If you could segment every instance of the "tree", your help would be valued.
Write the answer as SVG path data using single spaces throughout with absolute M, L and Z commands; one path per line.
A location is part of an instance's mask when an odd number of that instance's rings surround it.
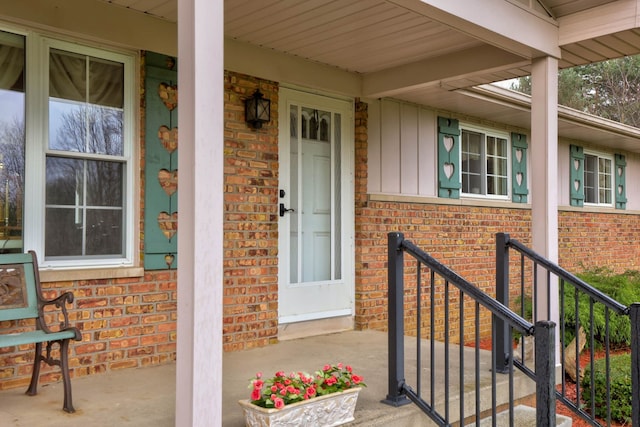
M 561 105 L 640 128 L 640 56 L 631 56 L 618 59 L 560 70 L 558 77 L 558 103 Z M 531 95 L 531 80 L 529 76 L 523 77 L 512 83 L 511 88 Z

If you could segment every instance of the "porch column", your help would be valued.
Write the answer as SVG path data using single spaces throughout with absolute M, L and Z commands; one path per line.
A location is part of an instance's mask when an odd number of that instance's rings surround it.
M 222 422 L 222 271 L 223 253 L 222 249 L 223 211 L 223 62 L 223 2 L 207 0 L 179 0 L 178 5 L 178 41 L 179 139 L 179 179 L 178 204 L 179 208 L 178 239 L 178 306 L 176 400 L 176 426 L 220 426 Z
M 557 84 L 558 60 L 549 56 L 532 60 L 531 147 L 532 177 L 531 181 L 532 225 L 532 246 L 535 251 L 554 262 L 558 261 L 558 157 Z M 551 320 L 557 323 L 559 314 L 557 280 L 550 284 L 550 295 L 547 295 L 546 282 L 546 275 L 540 271 L 538 278 L 540 286 L 536 303 L 537 320 Z M 547 307 L 550 307 L 549 316 L 547 319 Z

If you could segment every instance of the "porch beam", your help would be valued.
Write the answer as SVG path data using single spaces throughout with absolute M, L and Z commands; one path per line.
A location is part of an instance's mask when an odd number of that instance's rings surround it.
M 577 43 L 599 37 L 640 28 L 640 0 L 618 0 L 604 5 L 568 15 L 558 19 L 559 27 L 559 33 L 558 38 L 560 47 L 573 43 Z
M 531 59 L 538 56 L 548 56 L 560 58 L 561 54 L 558 44 L 558 27 L 556 22 L 552 19 L 521 5 L 503 0 L 463 1 L 439 0 L 422 0 L 418 3 L 414 0 L 390 0 L 390 2 L 425 16 L 471 36 L 486 43 L 507 51 L 527 57 Z
M 368 74 L 363 76 L 363 97 L 377 98 L 396 95 L 401 93 L 434 85 L 441 85 L 443 82 L 472 77 L 475 73 L 485 75 L 490 72 L 496 72 L 530 65 L 529 60 L 489 45 L 482 45 L 461 51 L 440 56 Z
M 178 305 L 176 399 L 175 426 L 222 426 L 222 343 L 223 229 L 224 71 L 223 2 L 207 0 L 182 0 L 177 3 L 179 8 L 178 21 L 179 68 L 178 79 L 180 110 L 178 123 L 180 131 L 180 154 L 178 162 L 180 177 L 178 196 L 179 215 L 178 230 Z
M 148 15 L 135 10 L 96 0 L 15 0 L 15 1 L 0 1 L 0 19 L 45 30 L 53 29 L 57 32 L 63 32 L 69 34 L 80 34 L 85 38 L 91 38 L 96 41 L 103 41 L 129 48 L 148 50 L 173 56 L 177 55 L 177 24 Z

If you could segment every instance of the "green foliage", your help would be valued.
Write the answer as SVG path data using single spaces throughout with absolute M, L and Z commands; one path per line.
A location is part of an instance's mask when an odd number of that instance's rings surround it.
M 640 127 L 640 56 L 630 56 L 617 59 L 560 70 L 558 76 L 558 103 L 568 107 L 633 126 Z M 521 77 L 511 85 L 512 89 L 531 95 L 531 77 Z
M 629 353 L 610 357 L 610 393 L 611 415 L 612 420 L 630 424 L 631 420 L 631 405 L 632 395 L 631 372 L 631 358 Z M 595 415 L 605 419 L 607 418 L 607 390 L 606 363 L 605 359 L 600 359 L 595 361 L 593 369 L 594 379 L 594 393 Z M 591 384 L 591 366 L 587 365 L 582 382 L 583 391 L 582 396 L 588 409 L 592 407 Z
M 640 272 L 630 271 L 623 274 L 614 274 L 610 271 L 605 269 L 595 269 L 579 275 L 582 280 L 624 305 L 628 306 L 635 302 L 640 301 Z M 612 346 L 620 346 L 629 345 L 631 330 L 629 316 L 617 315 L 609 309 L 609 339 Z M 572 339 L 576 328 L 576 296 L 574 287 L 565 283 L 564 290 L 564 303 L 565 343 Z M 595 339 L 604 344 L 606 327 L 605 306 L 600 303 L 593 303 L 593 326 Z M 590 299 L 581 292 L 578 301 L 579 325 L 581 325 L 588 337 L 590 331 Z

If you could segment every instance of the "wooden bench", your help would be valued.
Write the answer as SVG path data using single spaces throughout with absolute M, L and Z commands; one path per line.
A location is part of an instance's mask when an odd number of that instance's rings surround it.
M 0 333 L 0 347 L 10 347 L 28 344 L 35 344 L 35 354 L 31 381 L 26 393 L 32 396 L 37 394 L 37 385 L 39 377 L 41 362 L 45 362 L 51 366 L 55 365 L 60 366 L 64 387 L 64 400 L 63 409 L 67 412 L 71 413 L 75 411 L 73 407 L 68 362 L 68 352 L 70 340 L 80 340 L 81 336 L 78 329 L 69 325 L 67 309 L 66 305 L 73 302 L 73 296 L 72 292 L 66 292 L 52 300 L 45 300 L 42 294 L 36 256 L 34 251 L 23 254 L 0 254 L 0 321 L 13 321 L 27 319 L 35 319 L 35 330 L 12 333 Z M 55 359 L 52 352 L 54 343 L 59 345 L 59 359 Z M 55 319 L 56 325 L 46 325 L 45 314 Z M 54 309 L 45 309 L 49 306 L 53 305 Z M 43 343 L 47 344 L 43 354 Z

